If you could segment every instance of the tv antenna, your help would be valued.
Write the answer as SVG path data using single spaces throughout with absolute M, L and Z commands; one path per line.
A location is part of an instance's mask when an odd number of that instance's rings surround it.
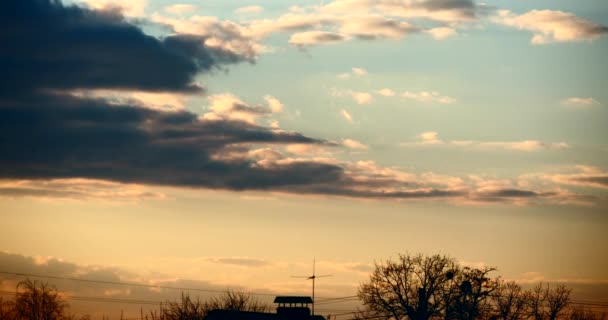
M 316 278 L 325 277 L 329 277 L 333 275 L 316 275 L 315 271 L 316 259 L 313 258 L 313 269 L 312 276 L 293 276 L 291 277 L 298 278 L 305 278 L 308 280 L 312 280 L 312 317 L 314 317 L 315 294 L 315 280 Z

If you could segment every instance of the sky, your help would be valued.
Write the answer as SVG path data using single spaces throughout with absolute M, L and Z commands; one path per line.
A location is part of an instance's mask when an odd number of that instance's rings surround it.
M 608 301 L 608 91 L 608 6 L 604 0 L 569 1 L 561 0 L 496 1 L 450 0 L 216 1 L 8 0 L 0 13 L 0 157 L 0 271 L 219 290 L 233 288 L 267 294 L 310 294 L 310 283 L 290 276 L 311 274 L 313 258 L 318 273 L 333 275 L 317 281 L 317 294 L 322 297 L 353 296 L 377 263 L 402 253 L 447 254 L 464 265 L 497 267 L 496 276 L 526 284 L 541 281 L 567 283 L 578 297 Z M 70 294 L 159 301 L 176 295 L 171 291 L 110 285 L 87 286 L 71 281 L 57 281 L 56 285 Z M 80 302 L 79 308 L 94 313 L 116 313 L 119 307 Z M 0 274 L 1 289 L 11 291 L 19 276 Z

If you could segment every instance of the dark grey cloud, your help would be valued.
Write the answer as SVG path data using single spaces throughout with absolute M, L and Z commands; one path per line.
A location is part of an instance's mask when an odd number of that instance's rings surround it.
M 13 291 L 16 287 L 17 283 L 28 278 L 34 281 L 45 282 L 56 287 L 60 291 L 66 293 L 71 296 L 109 298 L 135 300 L 152 302 L 179 301 L 182 293 L 190 294 L 194 299 L 198 297 L 203 300 L 216 296 L 227 290 L 227 286 L 199 280 L 176 279 L 163 273 L 135 274 L 123 268 L 91 265 L 83 265 L 54 258 L 38 258 L 0 251 L 0 271 L 32 275 L 51 276 L 56 278 L 50 278 L 9 274 L 0 274 L 0 291 Z M 98 302 L 75 300 L 69 300 L 71 313 L 88 314 L 95 318 L 100 318 L 104 315 L 111 318 L 118 318 L 124 313 L 125 317 L 135 317 L 140 315 L 140 307 L 144 310 L 158 310 L 158 304 L 102 303 Z M 157 286 L 186 288 L 204 290 L 158 289 L 145 286 Z M 107 283 L 77 281 L 59 278 L 66 278 L 84 280 L 102 281 Z M 135 285 L 121 285 L 115 283 L 127 283 Z M 272 297 L 259 296 L 264 300 Z M 4 294 L 5 301 L 11 297 Z M 233 289 L 244 290 L 244 288 L 233 287 Z
M 314 144 L 336 147 L 333 143 L 295 133 L 271 129 L 251 123 L 223 118 L 217 120 L 203 119 L 189 111 L 162 112 L 138 105 L 69 94 L 74 89 L 113 89 L 184 92 L 198 90 L 192 83 L 195 74 L 243 60 L 241 56 L 204 46 L 201 36 L 177 35 L 160 39 L 146 35 L 116 12 L 100 12 L 73 6 L 64 6 L 60 1 L 42 0 L 8 0 L 0 13 L 0 67 L 3 72 L 0 82 L 0 179 L 25 179 L 37 181 L 65 178 L 85 178 L 127 183 L 232 190 L 266 190 L 300 194 L 317 194 L 346 197 L 400 199 L 468 197 L 470 190 L 454 190 L 422 181 L 405 181 L 389 175 L 376 176 L 370 168 L 352 172 L 352 164 L 330 161 L 290 159 L 277 153 L 266 159 L 259 153 L 255 156 L 248 155 L 255 145 L 274 146 L 288 144 Z M 0 187 L 0 196 L 44 196 L 77 197 L 88 194 L 77 187 L 53 192 L 48 188 L 38 188 L 34 182 L 25 188 L 8 185 Z M 342 35 L 328 32 L 306 32 L 291 37 L 303 45 L 344 39 Z M 264 108 L 235 104 L 230 111 L 250 113 L 261 116 L 270 112 Z M 529 193 L 507 190 L 486 196 L 491 199 L 536 196 Z M 155 195 L 142 193 L 141 197 L 151 197 Z M 231 151 L 245 156 L 231 156 Z
M 296 163 L 275 168 L 261 168 L 253 166 L 251 160 L 225 162 L 213 160 L 212 155 L 233 144 L 324 143 L 297 133 L 271 131 L 267 128 L 236 121 L 202 121 L 194 114 L 186 111 L 178 112 L 165 112 L 125 105 L 109 105 L 104 100 L 78 98 L 62 95 L 49 94 L 24 97 L 17 102 L 0 101 L 0 177 L 26 179 L 84 177 L 117 181 L 168 185 L 219 188 L 238 190 L 249 189 L 260 189 L 297 184 L 321 183 L 336 180 L 343 173 L 339 166 L 315 163 Z
M 221 67 L 226 64 L 242 61 L 244 57 L 216 48 L 206 47 L 203 43 L 204 38 L 190 35 L 173 35 L 160 39 L 147 35 L 138 27 L 126 21 L 118 11 L 98 11 L 72 6 L 65 6 L 60 1 L 42 0 L 9 0 L 2 3 L 0 14 L 0 42 L 2 46 L 0 53 L 0 68 L 3 74 L 0 80 L 0 91 L 11 92 L 17 90 L 27 92 L 43 89 L 104 88 L 135 89 L 154 91 L 200 91 L 200 87 L 193 84 L 194 76 L 199 72 Z
M 604 187 L 608 187 L 608 176 L 600 175 L 602 176 L 589 176 L 574 178 L 573 180 L 577 182 L 585 183 L 602 186 Z

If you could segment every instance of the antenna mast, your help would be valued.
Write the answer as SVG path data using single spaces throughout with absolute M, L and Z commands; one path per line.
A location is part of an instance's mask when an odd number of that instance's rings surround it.
M 308 280 L 312 280 L 312 317 L 314 317 L 315 295 L 315 279 L 321 277 L 329 277 L 333 275 L 321 275 L 317 276 L 315 272 L 316 272 L 315 268 L 316 262 L 316 258 L 313 258 L 313 269 L 312 276 L 293 276 L 291 277 L 301 278 L 305 278 Z

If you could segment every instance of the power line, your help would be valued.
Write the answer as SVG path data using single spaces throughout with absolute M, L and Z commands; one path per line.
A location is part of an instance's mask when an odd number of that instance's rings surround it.
M 0 271 L 0 274 L 12 275 L 28 277 L 43 278 L 49 279 L 73 281 L 91 283 L 103 284 L 118 285 L 139 287 L 163 289 L 187 291 L 193 291 L 215 293 L 225 293 L 226 290 L 181 287 L 157 285 L 153 285 L 129 282 L 111 281 L 87 279 L 69 277 L 50 275 L 45 275 L 25 273 L 16 272 Z M 323 302 L 331 300 L 336 300 L 355 297 L 358 296 L 345 296 L 343 297 L 320 297 Z M 277 294 L 268 293 L 248 292 L 253 295 L 266 296 L 276 296 Z

